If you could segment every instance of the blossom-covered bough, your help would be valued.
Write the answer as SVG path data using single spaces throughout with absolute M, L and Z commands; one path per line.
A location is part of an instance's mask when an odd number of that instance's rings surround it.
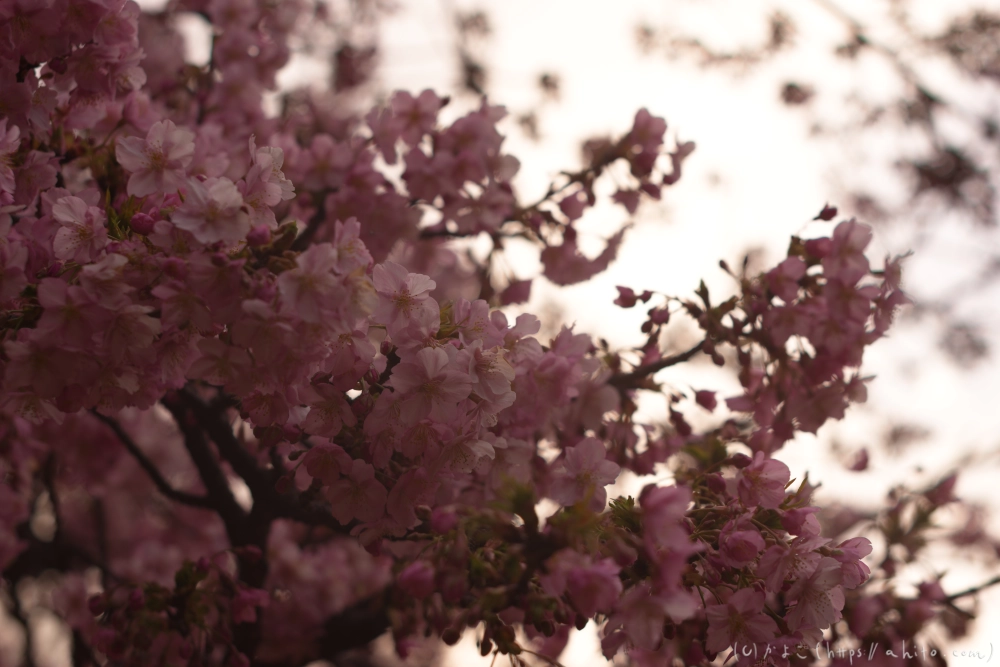
M 889 644 L 913 637 L 936 616 L 960 611 L 935 581 L 908 598 L 894 592 L 887 558 L 870 587 L 866 538 L 821 534 L 808 480 L 795 480 L 773 454 L 798 431 L 813 432 L 866 395 L 859 369 L 865 347 L 885 334 L 902 295 L 897 258 L 874 271 L 864 253 L 872 231 L 856 221 L 839 222 L 828 238 L 793 239 L 786 260 L 762 275 L 733 274 L 739 293 L 716 303 L 703 286 L 688 300 L 619 288 L 618 305 L 651 304 L 642 347 L 614 353 L 567 327 L 545 343 L 534 315 L 510 318 L 495 307 L 525 302 L 531 281 L 497 273 L 492 259 L 512 237 L 535 244 L 547 279 L 561 286 L 585 281 L 613 261 L 622 231 L 592 260 L 578 249 L 575 224 L 596 201 L 594 185 L 612 165 L 626 165 L 632 180 L 612 197 L 629 212 L 677 180 L 692 144 L 664 147 L 665 122 L 641 110 L 626 136 L 589 145 L 585 168 L 565 174 L 537 203 L 519 202 L 510 182 L 519 168 L 495 126 L 505 111 L 488 103 L 444 126 L 437 116 L 448 101 L 431 92 L 394 94 L 388 104 L 359 117 L 321 93 L 289 98 L 278 117 L 264 115 L 261 98 L 289 57 L 289 39 L 305 18 L 325 15 L 306 1 L 184 0 L 153 16 L 119 0 L 0 0 L 0 433 L 0 560 L 3 606 L 27 630 L 31 611 L 46 608 L 64 621 L 74 665 L 301 665 L 361 648 L 389 631 L 401 657 L 431 636 L 451 644 L 475 627 L 482 653 L 555 661 L 573 628 L 599 623 L 605 657 L 626 654 L 637 665 L 704 664 L 733 651 L 739 663 L 812 663 L 818 641 Z M 635 394 L 659 389 L 652 376 L 700 355 L 738 369 L 743 394 L 727 399 L 728 419 L 711 389 L 672 394 L 669 425 L 641 423 Z M 184 63 L 171 16 L 197 11 L 214 27 L 212 60 L 201 69 Z M 674 480 L 608 502 L 606 487 L 627 470 L 645 476 L 669 461 Z M 673 356 L 662 349 L 661 334 L 671 317 L 688 317 L 702 330 L 702 342 Z M 952 497 L 944 486 L 908 499 L 925 522 Z M 492 242 L 486 261 L 459 255 L 453 239 L 478 235 Z M 684 414 L 695 409 L 720 414 L 711 430 L 693 429 Z M 26 660 L 41 652 L 26 630 Z M 539 517 L 543 499 L 559 509 Z

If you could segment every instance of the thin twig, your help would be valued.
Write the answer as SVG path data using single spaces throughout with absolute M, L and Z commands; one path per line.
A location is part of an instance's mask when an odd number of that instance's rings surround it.
M 114 432 L 118 438 L 147 474 L 161 493 L 169 499 L 186 505 L 208 509 L 214 509 L 214 503 L 209 497 L 197 495 L 178 490 L 172 487 L 162 475 L 156 466 L 137 445 L 117 421 L 92 409 L 92 414 L 109 426 Z
M 983 583 L 978 585 L 950 595 L 945 598 L 945 601 L 950 603 L 957 599 L 968 596 L 977 594 L 982 591 L 995 585 L 1000 584 L 1000 574 Z
M 608 380 L 608 384 L 619 389 L 629 389 L 638 388 L 637 381 L 650 376 L 664 369 L 689 360 L 702 350 L 705 341 L 704 339 L 688 350 L 638 367 L 628 373 L 614 375 Z

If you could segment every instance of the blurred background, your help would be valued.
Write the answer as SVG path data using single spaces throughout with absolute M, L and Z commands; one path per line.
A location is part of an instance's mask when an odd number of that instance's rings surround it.
M 580 246 L 592 255 L 626 222 L 633 225 L 609 270 L 583 285 L 559 289 L 542 278 L 536 254 L 512 244 L 500 260 L 508 278 L 535 278 L 530 302 L 522 308 L 543 318 L 543 338 L 565 323 L 606 340 L 614 349 L 640 345 L 643 310 L 615 307 L 616 285 L 686 297 L 704 280 L 714 297 L 733 294 L 735 285 L 718 265 L 764 267 L 783 258 L 790 236 L 828 234 L 833 224 L 811 222 L 825 203 L 876 228 L 869 256 L 876 266 L 886 256 L 914 252 L 904 265 L 904 286 L 915 302 L 866 358 L 870 400 L 814 436 L 802 435 L 778 454 L 799 480 L 807 470 L 830 520 L 871 519 L 900 488 L 927 489 L 957 470 L 957 495 L 970 503 L 935 530 L 940 543 L 910 563 L 900 554 L 902 582 L 942 575 L 945 592 L 961 591 L 997 575 L 996 480 L 1000 478 L 1000 372 L 996 352 L 1000 339 L 1000 243 L 996 191 L 1000 178 L 1000 1 L 994 0 L 573 0 L 331 0 L 327 7 L 334 30 L 307 29 L 279 83 L 284 88 L 334 88 L 342 103 L 365 109 L 398 89 L 451 94 L 444 121 L 479 106 L 482 95 L 508 108 L 506 150 L 522 160 L 516 188 L 522 202 L 542 196 L 553 179 L 580 166 L 582 141 L 626 132 L 639 107 L 667 120 L 669 137 L 698 144 L 679 181 L 658 201 L 647 201 L 630 220 L 619 207 L 597 207 L 580 222 Z M 999 586 L 980 595 L 980 617 L 969 636 L 950 641 L 944 628 L 937 640 L 951 649 L 990 652 L 1000 638 Z M 738 393 L 736 378 L 704 361 L 664 370 L 657 378 L 669 385 L 718 389 L 723 397 Z M 191 63 L 207 63 L 210 45 L 208 24 L 194 12 L 178 15 Z M 575 634 L 561 660 L 565 665 L 603 664 L 593 626 Z M 446 656 L 414 656 L 412 664 L 483 665 L 470 635 Z M 668 352 L 689 348 L 697 333 L 680 324 L 662 342 Z M 667 413 L 662 394 L 640 405 L 653 418 Z M 610 494 L 635 493 L 647 480 L 624 479 Z M 886 556 L 886 547 L 863 522 L 860 530 L 875 541 L 874 560 Z M 140 1 L 145 11 L 162 9 L 163 1 Z M 948 658 L 953 665 L 981 662 L 970 658 Z M 272 94 L 275 111 L 282 102 L 281 93 Z

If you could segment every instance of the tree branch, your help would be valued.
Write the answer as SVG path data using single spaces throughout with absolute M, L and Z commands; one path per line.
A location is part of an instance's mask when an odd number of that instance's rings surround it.
M 267 522 L 272 518 L 289 518 L 311 526 L 323 526 L 345 535 L 350 529 L 341 525 L 329 512 L 313 505 L 304 505 L 298 502 L 298 495 L 279 494 L 275 487 L 280 471 L 261 469 L 256 460 L 236 437 L 229 422 L 224 419 L 222 410 L 227 404 L 223 401 L 220 408 L 205 403 L 189 392 L 181 390 L 179 395 L 184 404 L 189 407 L 218 448 L 221 455 L 247 484 L 253 494 L 255 517 Z
M 291 250 L 299 252 L 307 249 L 321 226 L 322 226 L 326 219 L 325 200 L 325 194 L 320 200 L 315 213 L 308 222 L 305 229 L 294 241 L 291 246 Z
M 181 405 L 165 398 L 161 402 L 172 414 L 183 436 L 186 448 L 207 490 L 210 506 L 218 512 L 223 521 L 232 546 L 248 545 L 246 538 L 246 514 L 235 499 L 229 486 L 229 482 L 210 448 L 208 443 L 200 429 L 190 423 L 188 412 Z
M 221 456 L 231 465 L 233 469 L 247 484 L 254 496 L 255 502 L 259 500 L 258 496 L 266 495 L 265 488 L 273 483 L 266 472 L 259 467 L 255 459 L 236 438 L 231 425 L 222 416 L 224 411 L 214 409 L 186 390 L 179 390 L 177 394 L 184 406 L 189 409 L 217 447 Z
M 338 654 L 350 649 L 366 645 L 384 633 L 391 626 L 382 593 L 360 601 L 328 619 L 324 625 L 324 635 L 320 638 L 321 656 L 327 659 L 332 659 Z
M 983 583 L 978 585 L 950 595 L 945 598 L 946 602 L 950 603 L 957 599 L 977 594 L 982 591 L 995 585 L 1000 584 L 1000 574 Z
M 702 350 L 705 341 L 704 339 L 688 350 L 638 367 L 628 373 L 614 375 L 608 380 L 608 384 L 621 390 L 641 388 L 639 381 L 664 369 L 689 360 Z
M 169 499 L 186 505 L 213 510 L 214 504 L 209 497 L 197 495 L 178 490 L 172 487 L 162 475 L 156 466 L 137 445 L 117 421 L 91 409 L 92 414 L 111 428 L 128 451 L 148 475 L 162 495 Z

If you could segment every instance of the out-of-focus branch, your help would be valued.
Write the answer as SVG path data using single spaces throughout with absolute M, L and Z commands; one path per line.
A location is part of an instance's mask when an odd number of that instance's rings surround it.
M 320 640 L 321 653 L 324 658 L 330 659 L 347 650 L 366 645 L 384 633 L 390 625 L 383 595 L 379 594 L 356 603 L 350 607 L 327 619 L 324 625 L 324 633 Z
M 149 459 L 117 421 L 96 411 L 92 410 L 92 414 L 111 428 L 118 438 L 147 474 L 161 493 L 169 499 L 190 506 L 211 509 L 215 507 L 210 498 L 185 492 L 173 488 L 160 472 L 154 463 Z
M 995 585 L 1000 584 L 1000 574 L 981 584 L 950 595 L 944 599 L 949 603 L 961 598 L 977 594 L 982 591 Z

